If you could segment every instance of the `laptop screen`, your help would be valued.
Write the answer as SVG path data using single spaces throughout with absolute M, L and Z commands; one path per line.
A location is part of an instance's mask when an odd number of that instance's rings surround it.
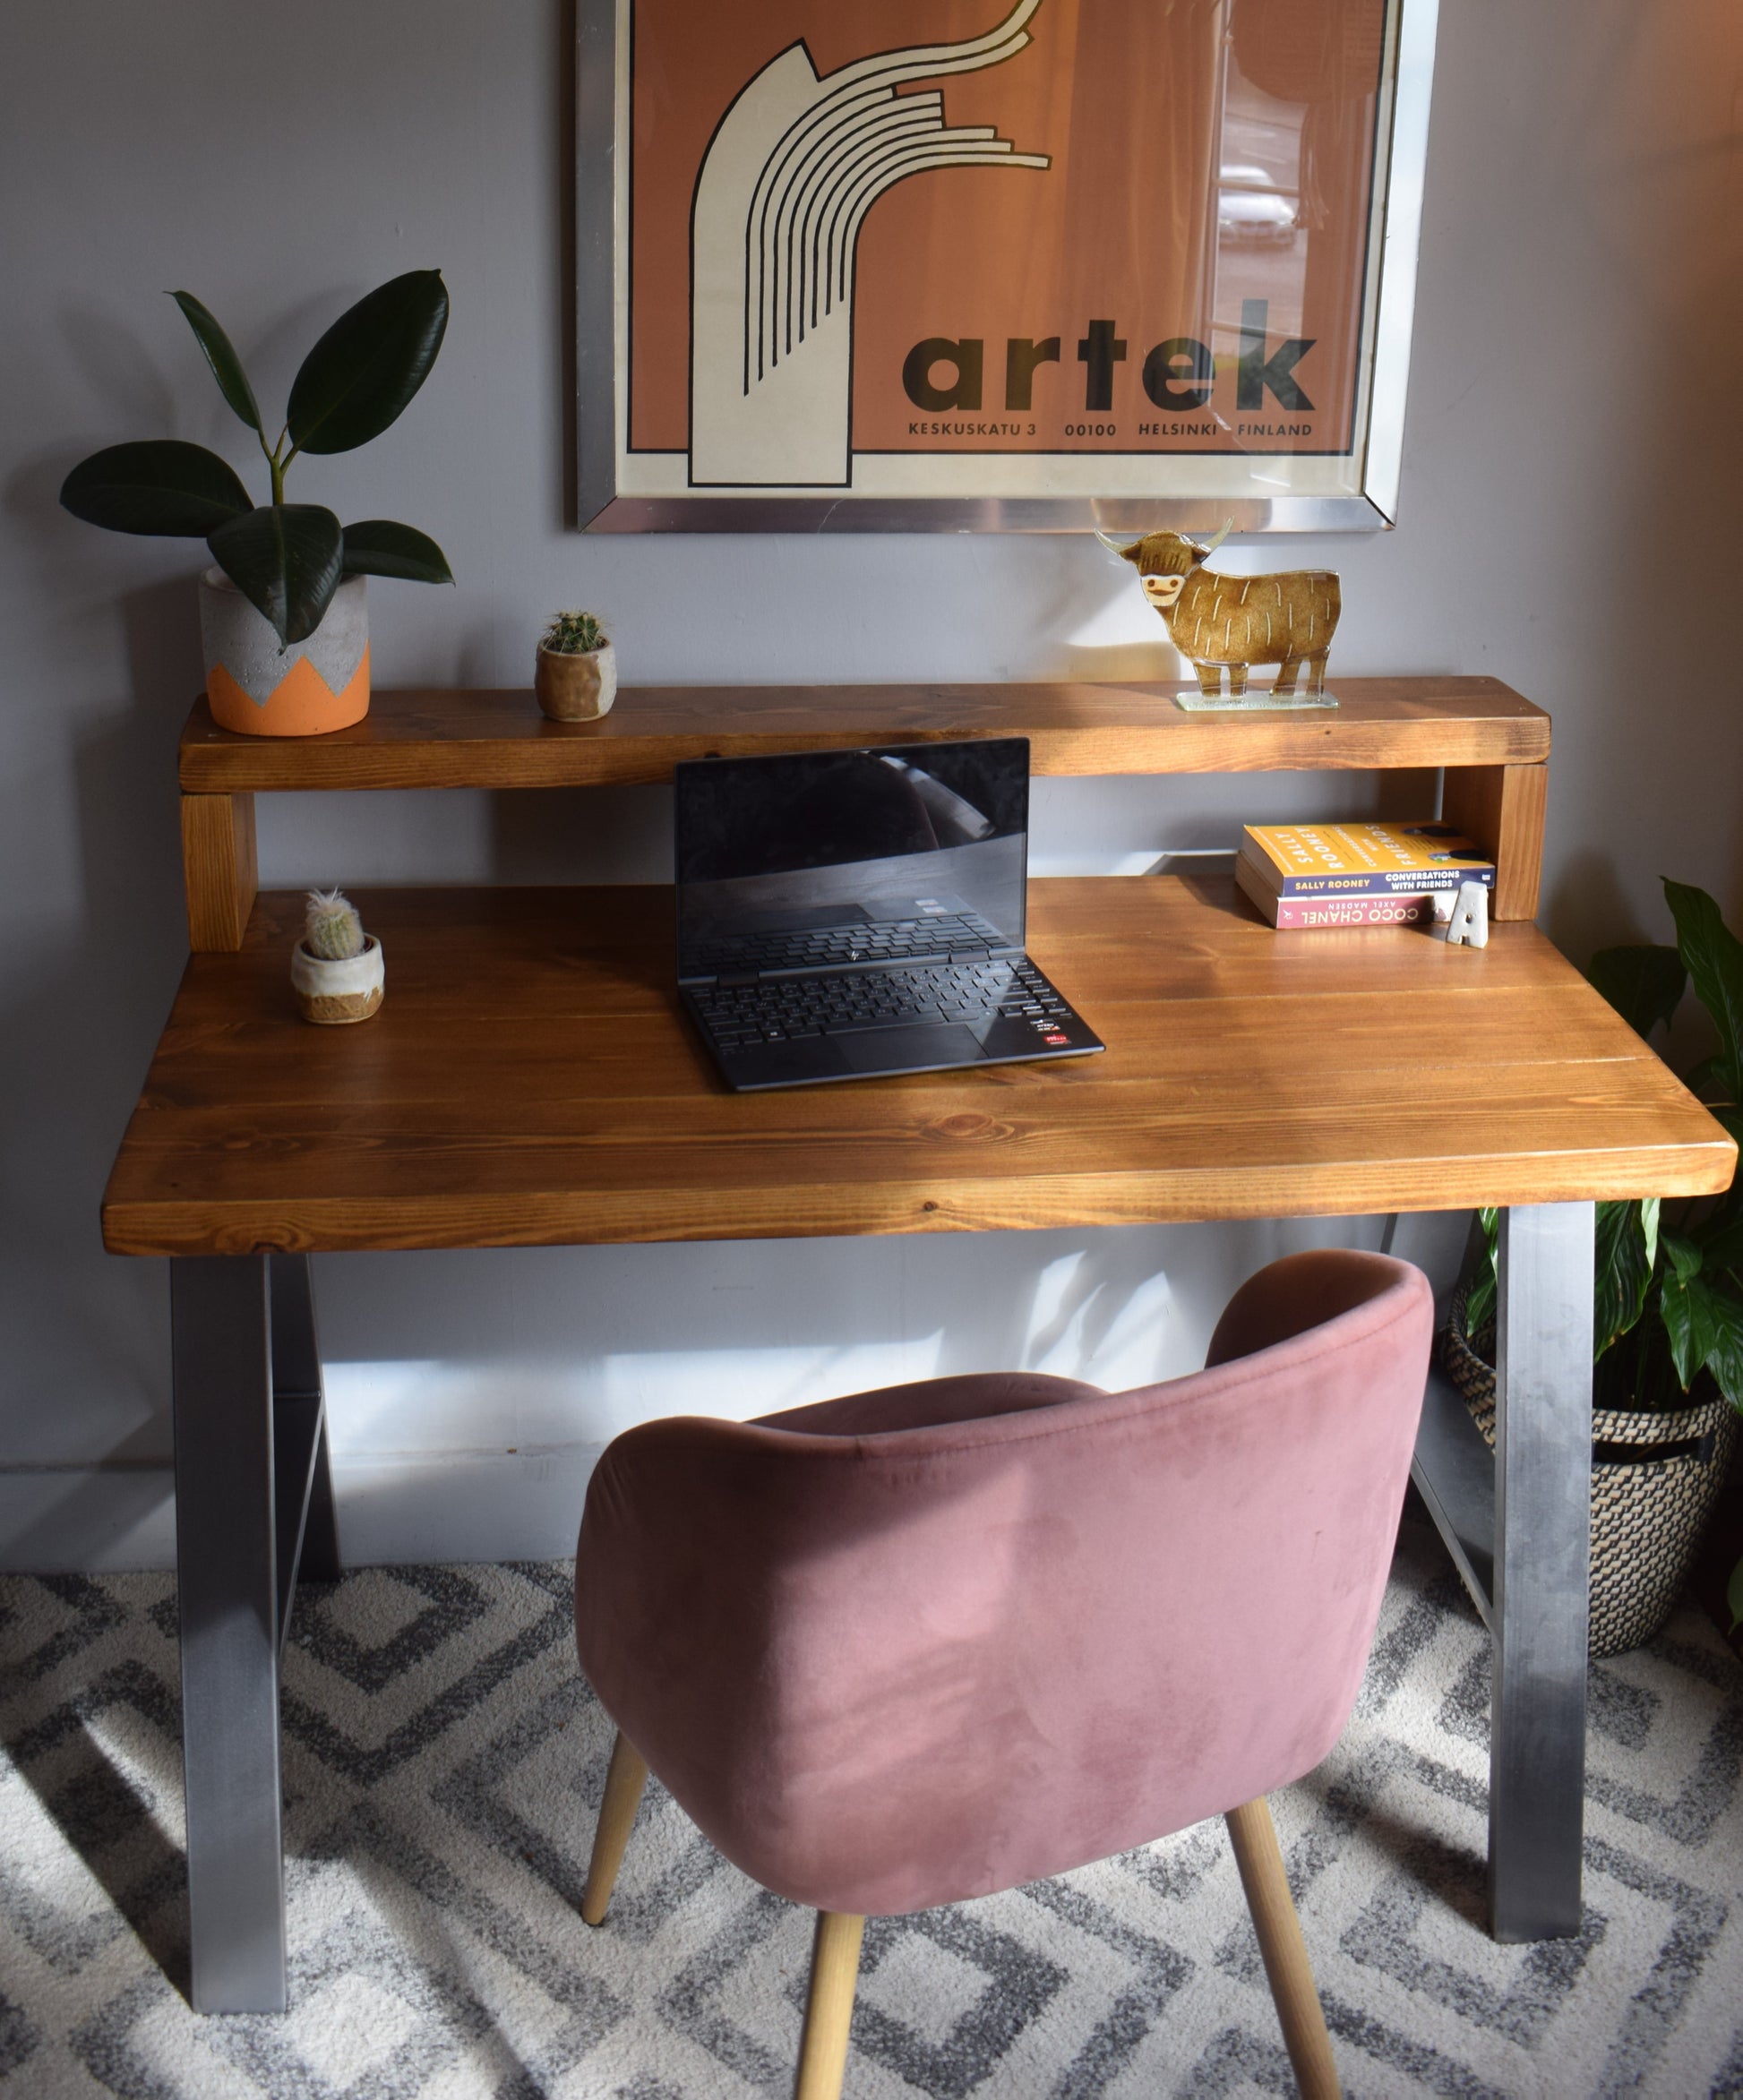
M 1025 935 L 1029 746 L 1026 739 L 1013 738 L 680 763 L 674 769 L 679 975 L 686 977 L 739 967 L 801 967 L 868 957 L 891 959 L 975 947 L 1022 949 Z

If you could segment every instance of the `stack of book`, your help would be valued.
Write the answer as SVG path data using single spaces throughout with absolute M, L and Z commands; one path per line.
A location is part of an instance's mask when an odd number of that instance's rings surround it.
M 1246 827 L 1236 864 L 1236 881 L 1266 922 L 1280 929 L 1420 924 L 1449 918 L 1461 884 L 1475 881 L 1493 890 L 1496 868 L 1473 843 L 1448 824 L 1419 822 Z

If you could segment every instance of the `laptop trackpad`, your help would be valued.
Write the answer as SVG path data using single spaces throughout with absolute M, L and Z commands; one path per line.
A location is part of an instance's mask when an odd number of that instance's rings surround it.
M 982 1043 L 973 1030 L 963 1024 L 880 1027 L 844 1033 L 830 1038 L 854 1073 L 895 1073 L 978 1063 L 983 1055 Z

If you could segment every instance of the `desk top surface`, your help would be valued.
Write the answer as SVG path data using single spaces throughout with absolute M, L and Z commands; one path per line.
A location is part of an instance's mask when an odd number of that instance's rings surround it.
M 301 897 L 262 896 L 240 952 L 192 956 L 104 1199 L 104 1239 L 114 1252 L 155 1255 L 785 1237 L 1352 1213 L 1719 1190 L 1730 1182 L 1736 1153 L 1725 1133 L 1532 925 L 1498 925 L 1485 950 L 1454 949 L 1413 929 L 1278 934 L 1260 923 L 1224 878 L 1040 879 L 1031 885 L 1029 950 L 1109 1044 L 1103 1056 L 734 1096 L 725 1091 L 675 1002 L 670 891 L 657 887 L 358 892 L 365 922 L 384 944 L 388 995 L 378 1016 L 357 1027 L 314 1028 L 297 1018 L 287 977 Z

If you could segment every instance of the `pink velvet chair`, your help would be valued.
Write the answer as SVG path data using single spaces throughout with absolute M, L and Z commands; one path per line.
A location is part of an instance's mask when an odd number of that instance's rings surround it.
M 618 1729 L 584 1895 L 583 1916 L 601 1923 L 648 1768 L 728 1859 L 768 1888 L 820 1913 L 797 2087 L 803 2100 L 839 2094 L 864 1917 L 946 1905 L 1078 1867 L 1224 1813 L 1297 2078 L 1309 2095 L 1337 2091 L 1327 2038 L 1264 1796 L 1310 1770 L 1336 1741 L 1356 1698 L 1380 1608 L 1426 1377 L 1433 1308 L 1426 1280 L 1409 1265 L 1376 1255 L 1327 1250 L 1278 1260 L 1241 1287 L 1218 1324 L 1203 1373 L 1123 1393 L 1028 1373 L 953 1377 L 834 1400 L 743 1424 L 690 1417 L 649 1422 L 614 1439 L 592 1476 L 577 1551 L 576 1627 L 580 1664 Z

